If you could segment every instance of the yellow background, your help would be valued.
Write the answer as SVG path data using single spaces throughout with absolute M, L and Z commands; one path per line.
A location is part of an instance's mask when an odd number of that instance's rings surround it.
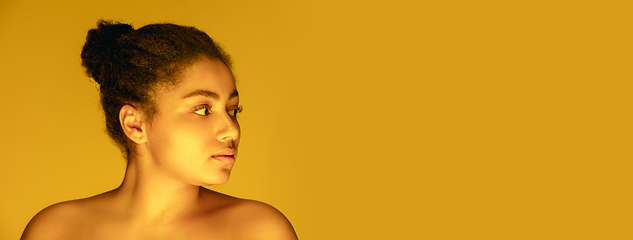
M 228 1 L 63 1 L 1 0 L 0 5 L 0 195 L 0 239 L 17 239 L 33 214 L 55 202 L 85 197 L 115 188 L 122 179 L 125 164 L 119 152 L 106 136 L 95 84 L 83 74 L 79 54 L 87 32 L 101 18 L 126 21 L 140 27 L 148 23 L 169 22 L 196 26 L 209 34 L 233 56 L 241 100 L 246 109 L 240 120 L 243 132 L 240 157 L 228 184 L 211 188 L 239 197 L 257 199 L 278 207 L 292 222 L 300 239 L 633 239 L 631 198 L 632 168 L 632 69 L 631 6 L 621 1 Z

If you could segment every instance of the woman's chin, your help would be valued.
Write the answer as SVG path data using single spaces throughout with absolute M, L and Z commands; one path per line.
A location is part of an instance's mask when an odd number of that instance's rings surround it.
M 205 179 L 203 182 L 202 180 L 201 186 L 211 186 L 222 185 L 228 182 L 230 174 L 230 172 L 223 174 L 219 174 L 215 176 L 213 178 Z

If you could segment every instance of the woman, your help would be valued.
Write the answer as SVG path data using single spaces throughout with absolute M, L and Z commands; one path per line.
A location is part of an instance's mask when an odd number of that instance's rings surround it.
M 134 31 L 131 25 L 100 21 L 97 28 L 89 31 L 81 56 L 88 75 L 100 84 L 101 101 L 105 114 L 108 133 L 124 152 L 127 157 L 126 173 L 122 184 L 114 190 L 89 198 L 59 203 L 42 210 L 30 221 L 21 239 L 274 239 L 297 239 L 292 226 L 280 212 L 264 203 L 236 198 L 200 187 L 226 183 L 236 158 L 240 135 L 240 129 L 236 116 L 242 110 L 232 73 L 229 56 L 222 51 L 207 34 L 194 28 L 168 24 L 151 24 Z

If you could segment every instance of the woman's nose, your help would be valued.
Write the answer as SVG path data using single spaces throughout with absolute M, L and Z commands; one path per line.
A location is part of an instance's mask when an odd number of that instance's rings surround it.
M 223 114 L 222 118 L 219 123 L 219 127 L 217 130 L 216 136 L 218 141 L 232 141 L 239 138 L 240 130 L 238 122 L 232 118 L 232 117 L 227 114 Z

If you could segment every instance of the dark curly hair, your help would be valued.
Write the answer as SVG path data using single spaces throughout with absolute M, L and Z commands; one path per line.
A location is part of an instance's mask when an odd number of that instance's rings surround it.
M 168 85 L 174 86 L 178 84 L 183 71 L 201 58 L 206 57 L 212 60 L 220 60 L 231 70 L 231 64 L 230 57 L 205 33 L 193 27 L 182 26 L 173 24 L 150 24 L 136 30 L 129 24 L 100 20 L 97 27 L 88 31 L 85 44 L 81 53 L 82 64 L 86 69 L 86 73 L 100 85 L 100 95 L 102 107 L 105 114 L 106 128 L 109 135 L 125 153 L 127 158 L 130 153 L 127 137 L 123 131 L 119 118 L 120 109 L 125 105 L 131 105 L 141 109 L 149 121 L 157 112 L 155 98 L 159 88 Z

